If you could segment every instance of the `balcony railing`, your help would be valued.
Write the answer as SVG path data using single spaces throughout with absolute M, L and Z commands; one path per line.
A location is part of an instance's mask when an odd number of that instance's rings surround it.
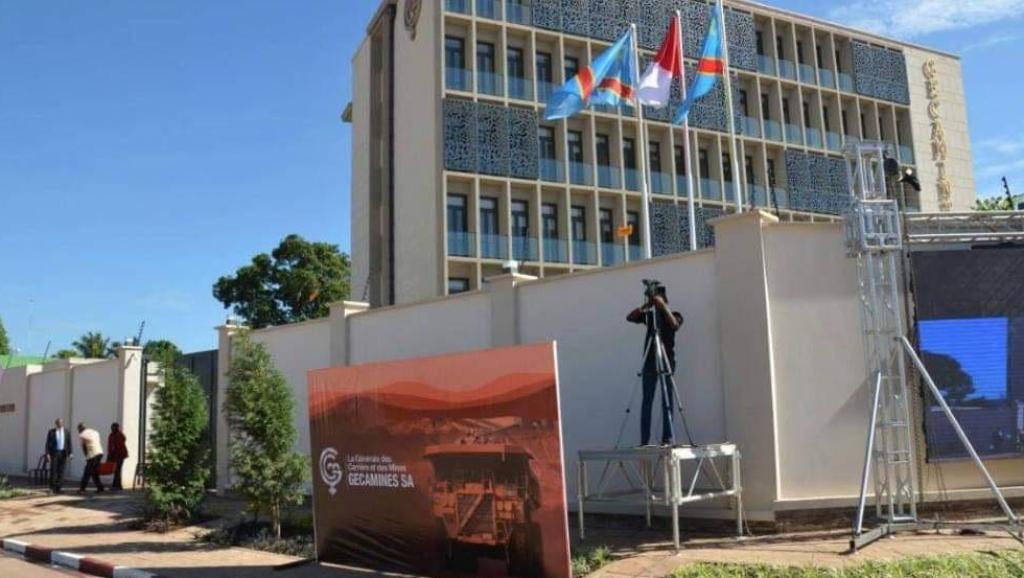
M 537 82 L 537 98 L 540 103 L 545 103 L 549 100 L 551 96 L 558 88 L 555 84 L 549 81 L 542 80 Z
M 842 150 L 842 139 L 840 134 L 830 131 L 826 133 L 827 148 L 832 151 L 837 151 L 837 152 Z
M 676 196 L 683 198 L 688 198 L 689 194 L 688 185 L 688 179 L 686 175 L 679 175 L 677 174 L 675 178 L 676 188 Z
M 481 258 L 504 260 L 508 258 L 508 239 L 505 235 L 484 234 L 480 234 L 480 246 Z
M 594 243 L 586 241 L 573 240 L 572 244 L 573 258 L 573 263 L 579 265 L 596 265 L 597 261 L 596 248 Z
M 469 0 L 445 0 L 445 6 L 447 11 L 450 12 L 465 14 L 469 14 L 470 10 L 470 4 Z
M 756 118 L 747 116 L 742 116 L 740 125 L 741 133 L 746 136 L 757 138 L 761 138 L 761 129 L 760 120 Z
M 593 175 L 592 166 L 586 163 L 578 162 L 570 162 L 569 167 L 570 181 L 572 184 L 583 185 L 593 185 Z
M 803 140 L 801 127 L 798 125 L 786 123 L 785 126 L 785 132 L 786 142 L 793 144 L 803 144 Z
M 472 91 L 472 73 L 470 70 L 461 68 L 447 68 L 445 73 L 446 81 L 446 89 L 453 90 L 468 92 Z
M 725 201 L 731 203 L 736 203 L 737 197 L 737 188 L 735 183 L 731 181 L 724 181 Z
M 672 190 L 671 179 L 669 174 L 661 171 L 651 171 L 650 192 L 654 194 L 659 194 L 672 195 Z
M 475 234 L 463 231 L 449 231 L 447 234 L 447 253 L 449 256 L 464 257 L 472 257 L 476 255 Z
M 618 115 L 620 111 L 619 106 L 606 105 L 594 104 L 596 105 L 591 105 L 591 109 L 595 112 L 605 114 L 614 115 Z
M 563 163 L 555 159 L 541 158 L 539 162 L 540 176 L 541 180 L 549 182 L 554 182 L 561 183 L 565 181 L 564 174 L 564 168 Z
M 793 80 L 797 80 L 797 74 L 795 66 L 793 62 L 785 59 L 780 59 L 778 62 L 778 76 Z
M 854 92 L 854 82 L 853 77 L 849 74 L 841 72 L 837 73 L 838 84 L 839 90 L 846 92 Z
M 505 5 L 506 15 L 506 20 L 511 23 L 517 24 L 528 25 L 532 24 L 531 11 L 531 7 L 527 4 L 523 2 L 514 0 L 508 0 Z
M 525 78 L 509 76 L 508 81 L 508 97 L 521 100 L 533 100 L 533 85 L 532 80 Z
M 598 186 L 603 188 L 616 189 L 620 188 L 619 170 L 615 167 L 604 165 L 598 165 L 597 169 L 598 173 Z
M 517 236 L 513 236 L 511 240 L 512 242 L 512 253 L 513 259 L 520 261 L 539 261 L 538 250 L 538 244 L 536 238 Z
M 504 84 L 502 75 L 490 72 L 478 72 L 477 87 L 479 93 L 496 96 L 502 96 L 504 92 Z
M 821 132 L 816 128 L 810 127 L 806 127 L 806 132 L 807 146 L 815 148 L 822 148 L 823 143 L 822 142 Z
M 639 191 L 641 187 L 641 179 L 640 172 L 636 169 L 626 168 L 624 176 L 626 190 Z
M 700 190 L 702 198 L 712 200 L 722 200 L 722 193 L 719 181 L 713 179 L 701 178 L 700 181 Z
M 746 190 L 748 198 L 744 200 L 749 204 L 759 207 L 769 207 L 766 188 L 760 185 L 748 183 Z
M 772 120 L 764 120 L 764 131 L 766 139 L 781 142 L 783 141 L 783 135 L 780 123 Z
M 915 165 L 915 157 L 913 151 L 911 147 L 906 145 L 900 145 L 898 148 L 900 161 L 904 164 L 911 165 Z
M 628 253 L 629 261 L 638 261 L 643 259 L 643 248 L 639 245 L 630 244 L 628 247 Z
M 786 209 L 790 207 L 789 200 L 788 191 L 785 187 L 777 186 L 773 189 L 769 189 L 767 203 L 774 208 L 772 197 L 774 194 L 774 203 L 776 203 L 780 209 Z
M 601 243 L 601 251 L 602 265 L 606 267 L 619 264 L 625 261 L 625 250 L 622 244 L 618 243 Z
M 800 63 L 798 66 L 800 81 L 809 84 L 817 84 L 817 79 L 815 73 L 815 68 L 807 64 Z
M 757 54 L 757 63 L 758 71 L 764 74 L 771 75 L 776 75 L 777 71 L 776 72 L 775 60 L 770 56 L 762 54 Z
M 500 4 L 498 0 L 476 0 L 476 6 L 477 16 L 492 19 L 500 19 Z
M 819 82 L 821 86 L 832 89 L 836 88 L 835 79 L 835 75 L 831 70 L 827 69 L 819 69 L 818 72 Z
M 544 261 L 550 263 L 568 263 L 567 243 L 565 240 L 549 238 L 545 238 L 542 245 Z

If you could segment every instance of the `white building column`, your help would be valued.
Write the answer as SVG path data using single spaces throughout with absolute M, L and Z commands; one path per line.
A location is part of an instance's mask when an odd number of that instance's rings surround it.
M 134 488 L 134 483 L 137 464 L 140 458 L 139 433 L 142 429 L 143 404 L 145 399 L 145 381 L 142 346 L 120 346 L 115 351 L 115 356 L 118 362 L 118 406 L 116 418 L 126 438 L 126 447 L 129 454 L 122 467 L 122 484 L 127 488 Z
M 486 291 L 490 295 L 491 313 L 491 347 L 501 347 L 519 344 L 518 309 L 518 298 L 516 286 L 525 282 L 536 280 L 536 277 L 515 273 L 508 273 L 486 279 Z
M 230 456 L 229 439 L 229 428 L 224 409 L 226 401 L 226 391 L 230 384 L 228 373 L 231 364 L 233 341 L 233 337 L 246 328 L 241 326 L 229 323 L 215 328 L 218 332 L 218 369 L 216 399 L 217 416 L 216 425 L 216 488 L 218 493 L 224 493 L 230 486 L 229 460 Z

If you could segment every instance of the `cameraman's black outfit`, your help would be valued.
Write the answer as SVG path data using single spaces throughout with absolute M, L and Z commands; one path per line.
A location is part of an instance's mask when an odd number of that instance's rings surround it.
M 655 395 L 660 383 L 657 360 L 657 347 L 653 339 L 655 332 L 654 320 L 657 319 L 657 329 L 671 373 L 674 374 L 676 368 L 675 351 L 675 335 L 677 330 L 668 319 L 668 314 L 656 305 L 650 305 L 655 314 L 650 314 L 640 308 L 630 313 L 627 318 L 629 322 L 646 325 L 646 333 L 644 347 L 646 353 L 642 373 L 642 382 L 643 394 L 641 410 L 641 446 L 650 445 L 652 408 Z M 673 415 L 675 402 L 673 387 L 669 384 L 662 392 L 662 445 L 670 445 L 674 443 Z M 683 319 L 680 313 L 673 311 L 672 315 L 680 328 L 683 323 Z

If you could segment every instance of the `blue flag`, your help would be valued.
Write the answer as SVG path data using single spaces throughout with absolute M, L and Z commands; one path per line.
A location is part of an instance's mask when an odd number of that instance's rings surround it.
M 619 104 L 622 99 L 632 102 L 635 96 L 636 72 L 633 65 L 632 42 L 632 30 L 625 33 L 618 41 L 601 54 L 587 67 L 583 69 L 563 86 L 553 93 L 546 105 L 545 112 L 546 121 L 567 118 L 583 110 L 592 101 L 599 104 Z
M 688 91 L 686 99 L 680 106 L 674 120 L 674 124 L 679 125 L 684 123 L 694 102 L 710 93 L 714 88 L 719 80 L 727 73 L 723 50 L 721 23 L 718 17 L 718 11 L 715 4 L 711 4 L 711 18 L 708 31 L 704 43 L 702 53 L 697 65 L 695 79 Z

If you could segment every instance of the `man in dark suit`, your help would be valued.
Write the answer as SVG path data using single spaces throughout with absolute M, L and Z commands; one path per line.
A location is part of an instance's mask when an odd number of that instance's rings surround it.
M 46 440 L 46 453 L 50 462 L 50 488 L 55 493 L 61 493 L 66 461 L 72 456 L 72 445 L 69 433 L 65 427 L 62 419 L 56 419 L 55 428 L 49 429 Z

